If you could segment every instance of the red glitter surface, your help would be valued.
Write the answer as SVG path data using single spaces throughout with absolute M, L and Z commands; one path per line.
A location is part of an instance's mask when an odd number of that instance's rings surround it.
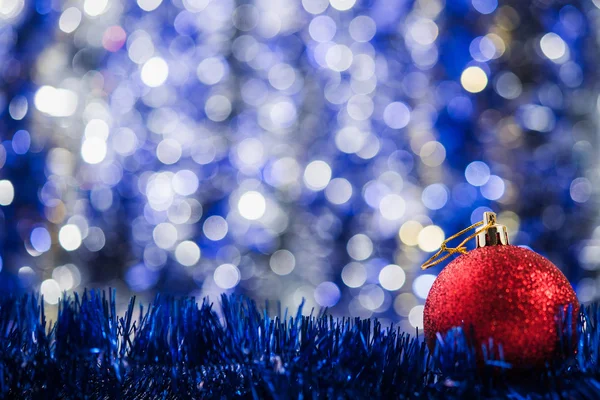
M 551 359 L 557 347 L 556 317 L 560 306 L 574 304 L 574 320 L 580 307 L 575 293 L 567 279 L 557 267 L 541 255 L 521 247 L 507 245 L 478 248 L 459 257 L 444 268 L 435 281 L 427 298 L 424 310 L 424 329 L 428 345 L 434 346 L 437 332 L 445 332 L 455 326 L 473 327 L 478 345 L 492 337 L 495 343 L 502 343 L 506 360 L 517 366 L 539 365 Z

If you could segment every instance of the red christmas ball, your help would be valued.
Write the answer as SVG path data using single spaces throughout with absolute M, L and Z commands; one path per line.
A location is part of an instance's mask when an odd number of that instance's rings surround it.
M 503 346 L 505 360 L 516 366 L 530 366 L 541 365 L 553 357 L 558 346 L 557 319 L 560 307 L 573 306 L 573 327 L 580 307 L 575 293 L 567 279 L 557 267 L 544 257 L 528 249 L 510 245 L 479 247 L 455 259 L 442 270 L 433 284 L 426 301 L 424 311 L 424 329 L 427 342 L 431 350 L 435 345 L 437 332 L 445 333 L 452 327 L 461 326 L 474 329 L 474 339 L 479 348 L 491 338 Z

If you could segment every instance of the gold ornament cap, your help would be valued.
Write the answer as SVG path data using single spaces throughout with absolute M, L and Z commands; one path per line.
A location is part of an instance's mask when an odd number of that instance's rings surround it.
M 488 226 L 488 228 L 478 233 L 476 237 L 476 246 L 477 248 L 489 246 L 504 245 L 508 245 L 509 243 L 507 230 L 506 226 L 497 223 L 495 212 L 484 212 L 483 221 L 484 226 Z

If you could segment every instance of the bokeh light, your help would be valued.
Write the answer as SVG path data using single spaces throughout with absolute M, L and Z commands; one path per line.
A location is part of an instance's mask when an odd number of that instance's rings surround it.
M 382 287 L 388 290 L 393 291 L 400 289 L 403 286 L 406 279 L 406 275 L 403 269 L 399 265 L 390 264 L 382 269 L 379 274 L 379 281 Z
M 239 283 L 240 279 L 240 272 L 236 266 L 232 264 L 222 264 L 215 269 L 214 274 L 214 278 L 216 285 L 222 289 L 232 289 Z
M 465 90 L 472 93 L 476 93 L 480 92 L 486 88 L 488 82 L 488 78 L 485 72 L 479 67 L 475 66 L 471 66 L 464 70 L 461 76 L 461 83 Z
M 482 211 L 494 211 L 509 229 L 511 243 L 530 247 L 557 263 L 573 283 L 582 301 L 595 301 L 600 295 L 594 286 L 599 269 L 597 127 L 600 105 L 593 63 L 597 52 L 597 5 L 545 2 L 500 4 L 495 0 L 470 0 L 465 3 L 418 1 L 400 5 L 350 0 L 252 1 L 241 3 L 203 0 L 114 2 L 110 0 L 87 0 L 56 7 L 18 0 L 0 4 L 2 71 L 0 165 L 0 285 L 4 291 L 43 290 L 48 305 L 55 305 L 61 292 L 105 284 L 149 296 L 160 291 L 214 297 L 224 291 L 237 291 L 261 301 L 278 300 L 285 306 L 330 307 L 333 314 L 401 320 L 402 327 L 422 327 L 422 306 L 440 266 L 421 273 L 419 266 L 452 234 L 481 219 Z

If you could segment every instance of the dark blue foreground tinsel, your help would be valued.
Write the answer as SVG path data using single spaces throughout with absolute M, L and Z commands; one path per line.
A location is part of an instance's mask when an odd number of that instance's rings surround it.
M 430 354 L 423 341 L 392 327 L 384 327 L 377 320 L 352 318 L 335 319 L 324 312 L 308 317 L 301 315 L 301 307 L 293 317 L 283 313 L 273 319 L 247 298 L 222 296 L 221 312 L 217 313 L 207 300 L 197 304 L 196 299 L 159 296 L 147 307 L 136 307 L 133 297 L 124 316 L 117 316 L 114 292 L 89 291 L 60 300 L 57 323 L 47 323 L 40 297 L 33 295 L 0 298 L 0 394 L 1 398 L 40 399 L 310 399 L 322 398 L 343 399 L 435 399 L 439 398 L 600 399 L 599 331 L 600 311 L 596 305 L 584 308 L 578 321 L 578 355 L 559 355 L 556 362 L 542 370 L 514 370 L 500 360 L 486 360 L 485 365 L 478 364 L 472 348 L 459 328 L 440 338 L 435 354 Z M 560 339 L 566 349 L 573 339 L 569 325 L 562 323 Z M 483 353 L 494 354 L 494 344 L 490 342 Z M 567 314 L 561 321 L 572 321 Z

